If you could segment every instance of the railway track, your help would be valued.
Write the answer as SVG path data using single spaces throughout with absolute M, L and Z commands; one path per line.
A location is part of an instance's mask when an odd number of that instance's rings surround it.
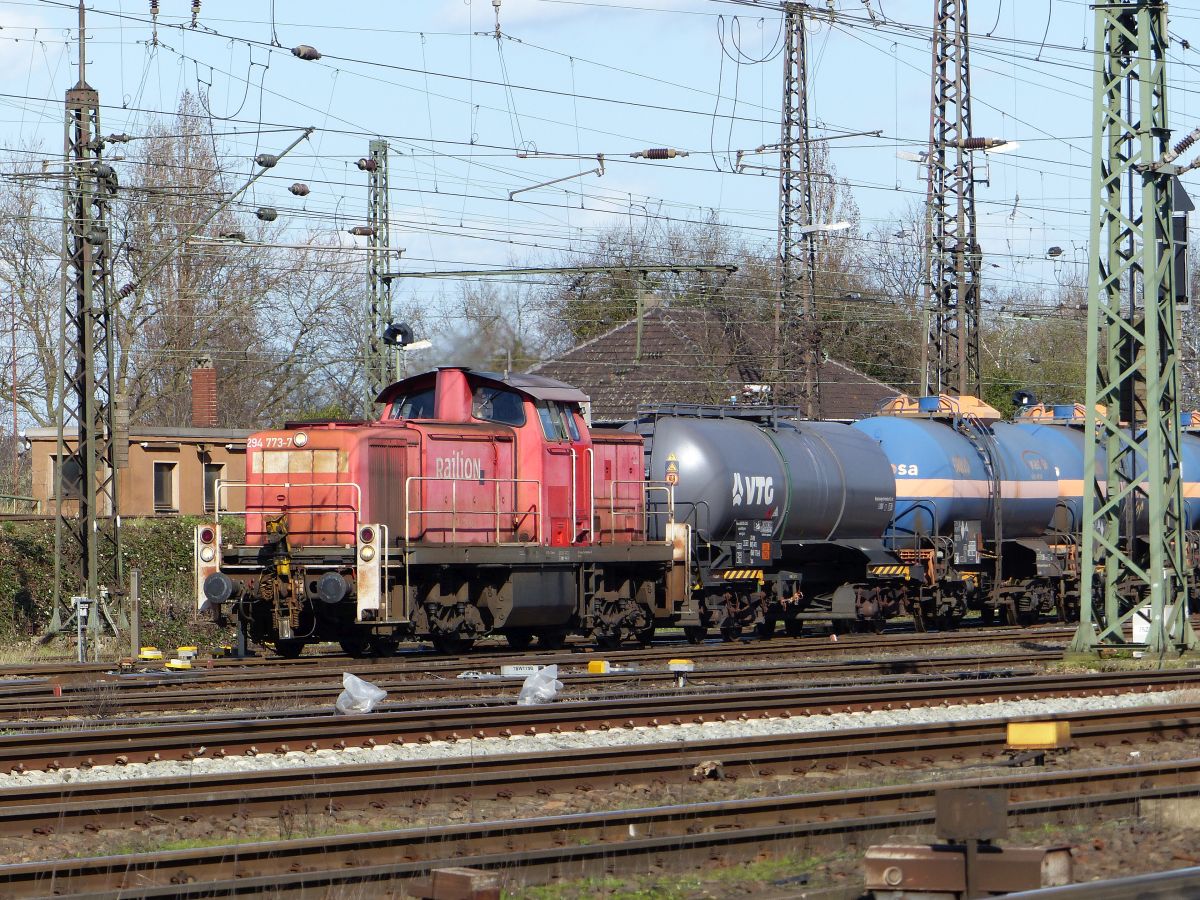
M 420 876 L 432 868 L 455 865 L 504 870 L 509 881 L 602 871 L 618 865 L 625 871 L 650 865 L 680 867 L 714 860 L 732 861 L 757 856 L 767 848 L 812 851 L 864 842 L 878 834 L 932 826 L 936 790 L 949 787 L 995 787 L 1009 790 L 1009 819 L 1018 824 L 1072 821 L 1086 809 L 1088 816 L 1128 814 L 1148 801 L 1197 796 L 1200 791 L 1200 758 L 1172 762 L 1030 774 L 1026 771 L 979 779 L 688 804 L 244 844 L 86 859 L 58 860 L 0 867 L 0 879 L 10 896 L 86 896 L 96 898 L 207 897 L 243 894 L 260 887 L 278 896 L 373 883 L 372 896 L 383 892 L 385 882 Z
M 635 699 L 597 699 L 532 706 L 495 704 L 400 710 L 361 716 L 308 715 L 283 718 L 199 718 L 166 724 L 0 735 L 0 771 L 193 758 L 202 755 L 285 753 L 292 749 L 315 749 L 494 736 L 613 729 L 756 718 L 788 717 L 843 711 L 905 708 L 1010 699 L 1030 699 L 1176 689 L 1200 685 L 1200 670 L 1043 676 L 1022 676 L 822 687 L 795 687 L 764 690 L 715 692 L 692 696 L 661 695 Z
M 0 724 L 19 727 L 24 720 L 42 718 L 100 718 L 111 720 L 136 713 L 145 714 L 210 707 L 250 709 L 262 706 L 330 704 L 341 689 L 341 670 L 324 667 L 300 671 L 286 680 L 272 672 L 226 674 L 193 680 L 181 679 L 172 676 L 95 682 L 78 682 L 55 691 L 43 682 L 13 684 L 0 702 Z M 789 662 L 717 668 L 701 666 L 688 677 L 693 690 L 737 682 L 752 682 L 757 686 L 778 686 L 792 679 L 805 679 L 807 683 L 839 677 L 857 679 L 882 676 L 900 677 L 1027 667 L 1059 658 L 1060 650 L 1052 646 L 1045 649 L 983 655 L 923 658 L 893 657 L 880 660 L 859 659 L 837 662 Z M 394 708 L 397 704 L 448 698 L 467 700 L 515 697 L 522 679 L 414 678 L 412 672 L 381 669 L 370 673 L 370 679 L 390 694 L 384 708 Z M 673 683 L 675 676 L 664 668 L 629 667 L 626 671 L 605 675 L 560 670 L 559 678 L 571 693 L 587 692 L 589 696 L 660 689 Z
M 615 784 L 677 784 L 692 780 L 697 766 L 719 760 L 721 778 L 770 778 L 777 774 L 800 775 L 817 770 L 833 772 L 920 768 L 941 761 L 992 763 L 1001 758 L 1007 741 L 1004 721 L 973 721 L 688 742 L 687 746 L 639 745 L 407 762 L 344 765 L 18 787 L 6 789 L 0 811 L 0 834 L 65 833 L 117 828 L 130 829 L 172 821 L 264 817 L 280 818 L 301 811 L 306 815 L 369 808 L 399 810 L 449 799 L 500 801 L 514 796 L 614 788 Z M 1073 742 L 1080 747 L 1179 740 L 1200 735 L 1200 711 L 1193 704 L 1161 707 L 1079 712 L 1052 717 L 1071 722 Z
M 801 654 L 822 657 L 857 652 L 876 653 L 984 644 L 1014 643 L 1031 640 L 1066 643 L 1075 631 L 1070 627 L 1050 625 L 1022 629 L 973 627 L 942 633 L 885 632 L 881 635 L 846 635 L 833 642 L 826 637 L 751 639 L 729 643 L 711 642 L 693 646 L 684 641 L 656 643 L 649 647 L 599 651 L 587 644 L 556 651 L 508 651 L 496 645 L 484 646 L 465 654 L 446 656 L 415 648 L 394 656 L 355 659 L 340 653 L 287 659 L 270 656 L 245 658 L 205 658 L 183 677 L 196 679 L 211 678 L 242 672 L 278 671 L 279 679 L 290 679 L 312 670 L 351 668 L 367 677 L 374 672 L 456 673 L 460 671 L 525 662 L 580 666 L 587 657 L 607 659 L 620 664 L 663 662 L 678 655 L 719 665 L 747 659 L 784 658 Z M 75 681 L 118 677 L 111 663 L 56 662 L 0 666 L 0 680 L 7 688 L 28 680 L 56 680 L 65 690 Z

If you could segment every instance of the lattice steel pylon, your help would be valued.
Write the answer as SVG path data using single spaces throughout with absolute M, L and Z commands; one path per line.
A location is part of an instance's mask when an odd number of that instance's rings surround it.
M 1081 653 L 1112 645 L 1128 645 L 1123 630 L 1148 600 L 1151 610 L 1147 649 L 1155 655 L 1195 649 L 1197 640 L 1187 618 L 1187 577 L 1180 463 L 1179 366 L 1173 276 L 1172 196 L 1165 63 L 1168 39 L 1166 5 L 1159 0 L 1125 0 L 1096 6 L 1091 245 L 1089 291 L 1084 480 L 1081 621 L 1070 649 Z
M 972 139 L 967 0 L 935 0 L 930 133 L 926 161 L 928 168 L 926 220 L 926 278 L 923 302 L 929 322 L 922 350 L 921 369 L 925 394 L 952 392 L 965 395 L 980 391 L 979 319 L 980 315 L 980 254 L 978 245 L 973 152 L 984 144 Z
M 779 282 L 774 325 L 774 366 L 772 384 L 777 396 L 786 370 L 783 360 L 791 355 L 788 345 L 793 338 L 797 341 L 801 367 L 796 405 L 803 407 L 810 418 L 820 415 L 819 365 L 821 352 L 815 289 L 816 254 L 813 229 L 813 196 L 809 134 L 807 40 L 804 16 L 808 9 L 806 3 L 784 3 L 784 73 L 780 145 L 779 213 L 777 266 Z
M 368 275 L 366 355 L 366 392 L 365 409 L 368 413 L 373 409 L 376 396 L 398 376 L 394 350 L 383 341 L 383 333 L 392 318 L 391 279 L 386 277 L 390 246 L 389 217 L 388 141 L 374 138 L 369 144 L 369 155 L 359 164 L 368 174 Z
M 110 326 L 111 252 L 107 214 L 108 202 L 116 190 L 116 174 L 102 159 L 103 141 L 100 134 L 98 93 L 86 83 L 85 15 L 82 0 L 79 6 L 79 80 L 66 94 L 63 256 L 64 290 L 60 312 L 60 370 L 56 378 L 59 395 L 55 489 L 56 512 L 53 614 L 49 629 L 53 633 L 68 627 L 62 600 L 64 587 L 90 598 L 89 625 L 94 631 L 102 622 L 116 630 L 104 596 L 121 592 L 123 582 L 117 471 L 125 450 L 115 442 L 112 365 L 114 337 Z M 66 583 L 69 554 L 79 553 L 78 581 Z M 77 503 L 78 515 L 68 514 L 68 501 Z

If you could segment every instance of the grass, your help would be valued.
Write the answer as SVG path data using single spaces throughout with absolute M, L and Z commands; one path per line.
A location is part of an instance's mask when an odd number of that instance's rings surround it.
M 608 876 L 566 880 L 539 886 L 523 886 L 505 890 L 503 896 L 508 900 L 523 898 L 530 900 L 584 900 L 601 896 L 609 900 L 682 900 L 704 896 L 718 896 L 724 891 L 737 888 L 745 889 L 760 885 L 786 884 L 790 879 L 817 872 L 830 863 L 856 859 L 859 854 L 846 852 L 819 857 L 792 855 L 765 858 L 748 863 L 695 869 L 682 873 L 657 873 L 645 875 Z

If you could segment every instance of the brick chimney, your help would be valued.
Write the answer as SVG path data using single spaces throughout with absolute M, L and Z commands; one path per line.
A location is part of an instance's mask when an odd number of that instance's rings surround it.
M 192 402 L 191 425 L 198 428 L 215 428 L 218 424 L 216 371 L 210 359 L 201 359 L 191 371 L 191 396 Z

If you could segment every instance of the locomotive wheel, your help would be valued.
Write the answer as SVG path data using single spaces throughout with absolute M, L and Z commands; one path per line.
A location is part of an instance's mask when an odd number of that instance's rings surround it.
M 354 658 L 366 658 L 376 655 L 370 641 L 366 639 L 347 639 L 339 642 L 340 646 L 344 653 Z
M 636 633 L 636 640 L 641 647 L 648 647 L 651 643 L 655 634 L 655 625 L 650 625 Z
M 283 658 L 292 659 L 298 658 L 302 653 L 305 646 L 305 642 L 300 640 L 289 639 L 285 640 L 278 640 L 274 642 L 274 649 L 277 654 Z
M 707 629 L 700 626 L 686 626 L 683 628 L 685 637 L 689 643 L 694 645 L 703 643 L 707 636 Z
M 991 626 L 995 624 L 996 616 L 996 611 L 995 607 L 985 604 L 981 609 L 981 623 L 986 626 Z
M 451 655 L 465 653 L 473 647 L 475 640 L 458 634 L 438 634 L 432 636 L 431 640 L 436 650 L 440 653 Z
M 755 632 L 758 638 L 762 640 L 767 640 L 774 636 L 777 622 L 773 619 L 769 618 L 755 626 Z
M 391 657 L 396 654 L 398 647 L 398 641 L 392 637 L 377 636 L 370 639 L 369 644 L 369 648 L 372 655 L 380 657 Z
M 522 630 L 506 633 L 505 638 L 510 648 L 520 651 L 527 650 L 532 645 L 534 638 L 534 632 L 527 630 Z
M 567 635 L 567 629 L 563 626 L 538 629 L 536 633 L 539 648 L 547 650 L 557 650 L 562 649 L 565 644 Z
M 784 624 L 785 632 L 788 637 L 801 637 L 804 632 L 804 620 L 789 618 L 784 620 Z
M 620 634 L 616 633 L 607 632 L 598 634 L 594 638 L 597 649 L 604 650 L 610 650 L 619 648 L 622 642 Z

